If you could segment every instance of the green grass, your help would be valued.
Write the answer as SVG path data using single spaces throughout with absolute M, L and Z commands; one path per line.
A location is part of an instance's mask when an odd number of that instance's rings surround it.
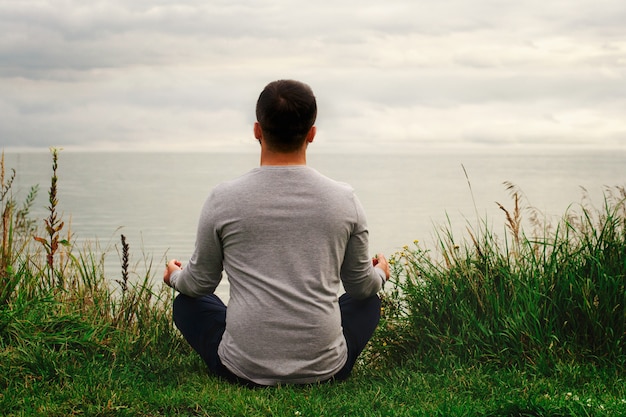
M 15 381 L 6 389 L 0 405 L 7 415 L 180 415 L 214 416 L 231 415 L 272 416 L 450 416 L 504 415 L 574 416 L 622 415 L 626 408 L 626 391 L 622 378 L 613 370 L 571 364 L 558 366 L 552 376 L 543 376 L 529 370 L 497 367 L 486 365 L 469 367 L 452 359 L 445 359 L 437 371 L 422 369 L 419 362 L 377 373 L 360 370 L 346 383 L 296 387 L 283 387 L 263 389 L 249 389 L 229 385 L 207 375 L 202 364 L 192 355 L 187 354 L 164 363 L 160 358 L 143 358 L 132 361 L 104 361 L 96 357 L 74 354 L 76 358 L 61 358 L 64 368 L 61 373 Z
M 19 416 L 101 415 L 106 416 L 571 416 L 626 416 L 626 288 L 626 193 L 622 187 L 608 188 L 602 209 L 575 205 L 557 225 L 542 224 L 538 213 L 521 206 L 520 191 L 510 184 L 513 209 L 502 207 L 507 227 L 500 237 L 483 225 L 468 229 L 468 238 L 459 240 L 444 227 L 434 248 L 427 248 L 418 242 L 391 256 L 394 276 L 384 295 L 382 322 L 352 377 L 344 383 L 252 389 L 230 385 L 207 374 L 205 366 L 182 339 L 171 323 L 172 292 L 154 279 L 151 269 L 142 277 L 127 269 L 131 243 L 120 237 L 120 278 L 104 276 L 104 255 L 98 247 L 76 247 L 68 228 L 56 211 L 56 170 L 58 154 L 53 150 L 53 169 L 49 193 L 49 215 L 41 225 L 28 215 L 39 187 L 32 187 L 23 202 L 14 201 L 12 183 L 16 173 L 8 173 L 0 159 L 0 212 L 2 223 L 0 267 L 0 415 Z
M 526 236 L 521 225 L 518 191 L 514 191 L 515 210 L 512 214 L 505 210 L 511 238 L 502 242 L 490 230 L 470 231 L 469 242 L 456 243 L 454 237 L 448 234 L 440 238 L 440 257 L 417 245 L 412 249 L 407 248 L 392 259 L 397 286 L 387 301 L 388 313 L 380 336 L 388 338 L 389 350 L 421 352 L 427 354 L 434 352 L 451 352 L 465 360 L 488 361 L 506 366 L 512 364 L 530 365 L 538 369 L 551 367 L 552 363 L 563 358 L 593 362 L 599 364 L 624 365 L 626 344 L 626 238 L 625 191 L 620 187 L 602 210 L 596 212 L 581 206 L 582 214 L 568 213 L 550 235 Z M 399 332 L 403 339 L 398 342 L 395 335 Z M 543 224 L 538 230 L 547 230 Z

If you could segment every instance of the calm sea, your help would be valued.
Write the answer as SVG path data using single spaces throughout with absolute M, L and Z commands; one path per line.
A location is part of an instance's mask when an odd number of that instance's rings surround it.
M 349 183 L 354 187 L 367 212 L 370 230 L 371 252 L 392 253 L 415 240 L 434 249 L 435 233 L 446 226 L 461 238 L 467 226 L 474 228 L 486 220 L 496 234 L 504 233 L 504 217 L 495 202 L 512 209 L 513 202 L 504 182 L 514 183 L 524 194 L 523 205 L 535 207 L 549 219 L 557 220 L 569 209 L 582 201 L 584 188 L 594 204 L 601 207 L 606 186 L 626 186 L 626 151 L 584 151 L 538 153 L 514 151 L 487 154 L 447 151 L 420 154 L 383 155 L 309 154 L 308 165 L 333 178 Z M 59 156 L 58 187 L 59 210 L 73 233 L 75 242 L 96 242 L 106 254 L 106 273 L 113 279 L 120 276 L 120 235 L 124 233 L 131 248 L 131 263 L 140 276 L 151 261 L 154 279 L 160 279 L 165 259 L 175 257 L 185 262 L 193 251 L 198 213 L 207 195 L 215 184 L 237 176 L 258 165 L 258 155 L 206 153 L 186 154 L 146 153 L 75 153 L 61 151 Z M 30 186 L 39 183 L 40 191 L 33 215 L 41 219 L 45 218 L 51 171 L 51 155 L 47 153 L 7 153 L 4 167 L 17 169 L 14 191 L 18 201 L 24 198 Z M 227 283 L 218 289 L 221 294 L 227 293 Z

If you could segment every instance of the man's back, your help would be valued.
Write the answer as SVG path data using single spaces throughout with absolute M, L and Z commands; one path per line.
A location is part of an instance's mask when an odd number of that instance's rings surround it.
M 309 382 L 329 377 L 342 367 L 346 358 L 345 340 L 342 334 L 340 313 L 337 301 L 340 284 L 340 274 L 343 261 L 357 265 L 364 262 L 367 271 L 371 271 L 368 258 L 356 259 L 347 249 L 349 243 L 357 246 L 362 238 L 367 243 L 367 233 L 361 207 L 349 186 L 335 182 L 304 166 L 268 166 L 255 169 L 242 177 L 216 188 L 209 199 L 202 218 L 213 228 L 213 235 L 220 239 L 223 250 L 223 267 L 229 278 L 231 293 L 227 315 L 227 326 L 219 351 L 223 363 L 235 373 L 262 384 L 275 383 L 271 375 L 283 382 Z M 347 288 L 351 285 L 362 296 L 375 294 L 381 281 L 371 280 L 366 273 L 359 277 L 348 276 Z

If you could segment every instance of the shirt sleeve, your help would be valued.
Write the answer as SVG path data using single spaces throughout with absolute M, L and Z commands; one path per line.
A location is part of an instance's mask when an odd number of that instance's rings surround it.
M 222 279 L 223 261 L 223 256 L 219 234 L 217 228 L 213 214 L 212 201 L 210 196 L 205 203 L 202 209 L 197 229 L 195 249 L 187 265 L 180 271 L 175 271 L 170 278 L 171 286 L 181 293 L 193 297 L 199 297 L 205 295 L 212 294 Z
M 369 245 L 368 241 L 369 235 L 365 216 L 363 208 L 358 198 L 354 195 L 354 201 L 356 212 L 356 221 L 348 242 L 344 259 L 341 268 L 341 277 L 344 288 L 348 294 L 357 299 L 363 299 L 373 295 L 380 291 L 385 280 L 385 274 L 383 270 L 374 267 L 369 254 Z

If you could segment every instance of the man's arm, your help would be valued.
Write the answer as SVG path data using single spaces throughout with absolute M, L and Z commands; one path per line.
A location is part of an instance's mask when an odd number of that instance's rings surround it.
M 382 289 L 383 284 L 388 280 L 390 275 L 388 262 L 382 253 L 377 255 L 375 267 L 374 262 L 367 253 L 367 230 L 363 233 L 358 235 L 353 235 L 350 239 L 344 260 L 341 269 L 341 277 L 344 288 L 348 294 L 357 299 L 363 299 L 375 294 Z
M 195 250 L 187 265 L 183 270 L 181 262 L 175 259 L 168 262 L 164 275 L 164 282 L 182 293 L 192 297 L 196 297 L 213 293 L 221 280 L 223 266 L 222 261 L 223 257 L 220 238 L 217 233 L 213 216 L 214 211 L 211 207 L 210 197 L 203 207 L 198 224 Z
M 369 257 L 368 238 L 369 234 L 368 231 L 364 211 L 360 202 L 355 195 L 354 200 L 357 218 L 353 233 L 349 238 L 343 263 L 341 267 L 341 277 L 344 288 L 346 292 L 355 298 L 360 299 L 366 298 L 377 293 L 388 279 L 390 274 L 388 262 L 383 254 L 379 254 L 375 266 L 373 260 Z

